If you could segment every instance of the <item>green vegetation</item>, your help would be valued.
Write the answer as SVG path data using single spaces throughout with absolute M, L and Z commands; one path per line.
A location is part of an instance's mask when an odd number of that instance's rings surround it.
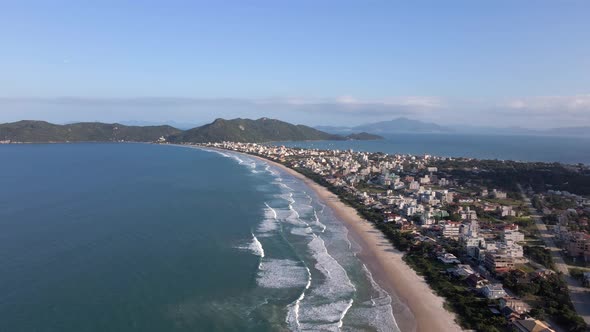
M 0 140 L 10 140 L 16 142 L 38 143 L 43 142 L 88 142 L 92 141 L 99 142 L 133 141 L 136 142 L 152 142 L 163 136 L 178 134 L 181 130 L 168 126 L 148 126 L 144 127 L 134 126 L 127 126 L 119 124 L 89 123 L 79 123 L 64 125 L 57 125 L 41 121 L 20 121 L 14 123 L 0 124 Z
M 550 318 L 568 331 L 586 331 L 587 326 L 583 319 L 577 314 L 570 299 L 566 283 L 562 280 L 560 275 L 556 274 L 525 281 L 520 281 L 518 274 L 514 271 L 504 277 L 504 285 L 518 295 L 523 297 L 528 296 L 534 296 L 537 300 L 534 308 L 531 312 L 532 315 L 541 319 Z
M 554 269 L 555 265 L 552 258 L 550 250 L 542 246 L 531 246 L 525 245 L 523 247 L 524 255 L 528 257 L 534 261 L 550 269 Z
M 379 140 L 383 139 L 383 137 L 378 135 L 371 134 L 364 132 L 360 132 L 362 133 L 355 133 L 345 136 L 345 139 L 350 140 Z
M 461 326 L 466 329 L 473 329 L 479 331 L 510 331 L 505 319 L 501 316 L 491 315 L 488 306 L 496 303 L 479 296 L 464 283 L 446 274 L 446 269 L 452 266 L 439 262 L 433 253 L 435 244 L 427 242 L 422 242 L 418 244 L 412 244 L 412 234 L 400 232 L 393 224 L 379 224 L 378 227 L 392 243 L 395 247 L 406 252 L 404 259 L 417 273 L 423 276 L 431 288 L 439 295 L 446 299 L 445 306 L 457 314 L 457 318 Z M 450 253 L 457 251 L 458 247 L 449 244 L 444 247 Z
M 242 142 L 257 142 L 303 140 L 341 140 L 350 139 L 365 140 L 382 139 L 378 136 L 365 133 L 343 136 L 330 134 L 302 125 L 295 125 L 272 119 L 263 118 L 258 120 L 240 119 L 228 120 L 218 119 L 210 124 L 185 131 L 168 126 L 126 126 L 119 124 L 89 123 L 78 123 L 66 125 L 57 125 L 41 121 L 21 121 L 13 123 L 0 124 L 0 140 L 9 140 L 15 142 L 37 143 L 48 142 L 87 142 L 91 141 L 100 142 L 130 141 L 139 142 L 153 142 L 164 136 L 169 141 L 175 143 L 199 143 L 229 141 Z
M 525 188 L 530 187 L 537 192 L 545 192 L 547 188 L 558 190 L 565 190 L 580 195 L 590 195 L 590 168 L 582 165 L 570 166 L 557 163 L 529 162 L 504 161 L 499 160 L 454 159 L 437 161 L 432 165 L 448 172 L 452 177 L 481 185 L 500 188 L 508 192 L 509 197 L 515 197 L 519 190 L 516 184 L 520 183 Z
M 584 272 L 586 272 L 585 270 L 578 268 L 569 268 L 570 275 L 581 282 L 585 281 L 584 280 Z
M 199 127 L 188 130 L 178 135 L 171 136 L 169 140 L 172 142 L 187 142 L 198 143 L 227 141 L 240 142 L 260 142 L 277 141 L 300 140 L 344 140 L 342 136 L 330 134 L 302 125 L 295 125 L 274 119 L 262 118 L 257 120 L 245 119 L 235 119 L 231 120 L 217 119 L 212 123 Z

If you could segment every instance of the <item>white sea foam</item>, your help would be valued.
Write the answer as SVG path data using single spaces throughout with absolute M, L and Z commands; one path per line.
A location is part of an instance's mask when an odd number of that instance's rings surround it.
M 269 288 L 289 288 L 304 287 L 309 281 L 309 274 L 307 268 L 297 261 L 286 259 L 265 259 L 258 273 L 257 282 L 260 287 Z
M 378 331 L 399 331 L 399 328 L 393 315 L 392 300 L 390 295 L 386 292 L 376 283 L 371 274 L 363 263 L 362 268 L 371 284 L 376 296 L 371 296 L 371 299 L 362 303 L 354 308 L 349 314 L 351 320 L 356 322 L 359 324 L 371 326 Z
M 265 256 L 265 253 L 262 245 L 256 236 L 252 233 L 251 232 L 252 237 L 251 241 L 246 245 L 240 245 L 235 248 L 242 250 L 247 250 L 258 256 L 262 258 Z
M 343 320 L 349 310 L 352 306 L 354 301 L 352 300 L 354 299 L 350 299 L 350 300 L 347 307 L 346 307 L 342 313 L 338 322 L 338 328 L 341 328 L 343 325 Z
M 299 315 L 300 305 L 301 301 L 305 298 L 305 293 L 311 285 L 312 279 L 310 270 L 306 267 L 308 275 L 308 280 L 306 285 L 302 292 L 295 302 L 289 305 L 288 308 L 289 308 L 286 320 L 289 325 L 298 327 L 296 328 L 300 330 Z
M 260 236 L 264 237 L 273 235 L 271 233 L 277 230 L 279 226 L 278 223 L 278 219 L 277 212 L 269 205 L 265 202 L 265 206 L 264 212 L 265 216 L 262 222 L 258 225 L 257 232 Z
M 321 229 L 320 232 L 323 233 L 325 232 L 326 228 L 327 228 L 325 224 L 321 223 L 316 210 L 314 209 L 313 211 L 315 222 Z
M 265 253 L 262 245 L 258 239 L 254 234 L 252 234 L 253 240 L 252 238 L 252 242 L 250 246 L 251 249 L 254 253 L 262 258 L 266 257 L 265 256 Z
M 298 328 L 294 328 L 297 330 L 320 331 L 339 331 L 343 325 L 343 320 L 353 303 L 353 299 L 341 299 L 343 300 L 338 300 L 321 303 L 317 303 L 313 305 L 306 306 L 304 309 L 302 306 Z

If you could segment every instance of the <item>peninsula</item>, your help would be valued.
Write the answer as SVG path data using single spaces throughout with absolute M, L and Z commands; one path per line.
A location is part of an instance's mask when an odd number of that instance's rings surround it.
M 366 133 L 352 134 L 346 136 L 328 133 L 303 125 L 295 125 L 279 120 L 267 118 L 261 118 L 256 120 L 246 119 L 234 119 L 230 120 L 218 119 L 209 124 L 184 131 L 170 126 L 127 126 L 119 124 L 109 124 L 94 122 L 77 123 L 64 125 L 57 125 L 42 121 L 25 120 L 12 123 L 0 124 L 0 143 L 45 143 L 68 142 L 147 142 L 164 141 L 176 143 L 199 143 L 228 141 L 243 142 L 297 141 L 318 140 L 369 140 L 382 139 L 382 137 Z

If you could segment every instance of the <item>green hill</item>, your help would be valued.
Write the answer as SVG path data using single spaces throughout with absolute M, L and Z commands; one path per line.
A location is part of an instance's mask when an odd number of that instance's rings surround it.
M 121 141 L 136 142 L 153 142 L 164 136 L 169 143 L 199 143 L 229 141 L 240 142 L 298 141 L 313 140 L 379 139 L 379 136 L 364 133 L 345 136 L 331 134 L 303 125 L 295 125 L 274 119 L 262 118 L 257 120 L 243 119 L 236 119 L 230 120 L 218 119 L 211 123 L 203 126 L 184 131 L 170 126 L 129 126 L 118 124 L 108 124 L 95 122 L 58 125 L 42 121 L 25 120 L 12 123 L 0 124 L 0 141 L 6 141 L 28 143 L 66 142 L 117 142 Z
M 313 128 L 302 125 L 295 125 L 274 119 L 262 118 L 257 120 L 245 119 L 236 119 L 230 120 L 218 119 L 211 123 L 203 126 L 188 130 L 180 134 L 169 137 L 169 142 L 185 142 L 198 143 L 228 141 L 243 142 L 295 141 L 310 140 L 344 140 L 342 136 L 326 133 Z
M 123 141 L 142 142 L 152 142 L 163 136 L 180 134 L 181 130 L 168 126 L 148 126 L 144 127 L 134 126 L 127 126 L 119 124 L 91 123 L 79 123 L 64 125 L 57 125 L 42 121 L 23 120 L 19 122 L 0 124 L 0 140 L 9 140 L 13 142 L 42 143 L 40 142 L 88 142 L 92 141 L 109 142 Z

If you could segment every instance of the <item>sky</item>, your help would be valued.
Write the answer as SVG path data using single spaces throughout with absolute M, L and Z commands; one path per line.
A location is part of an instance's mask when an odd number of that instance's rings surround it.
M 0 122 L 34 119 L 61 123 L 77 121 L 206 123 L 216 118 L 251 118 L 268 117 L 310 125 L 352 125 L 404 117 L 443 124 L 542 128 L 564 126 L 590 126 L 590 1 L 545 0 L 351 1 L 308 0 L 238 1 L 55 1 L 0 0 Z

